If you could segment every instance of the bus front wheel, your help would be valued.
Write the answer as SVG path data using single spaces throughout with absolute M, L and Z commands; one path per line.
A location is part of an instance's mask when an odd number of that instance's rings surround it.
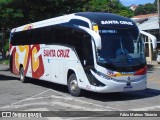
M 23 83 L 27 82 L 26 81 L 24 72 L 24 68 L 22 67 L 21 66 L 19 73 L 20 77 L 20 81 Z
M 78 86 L 78 82 L 75 74 L 71 74 L 68 80 L 68 87 L 69 93 L 73 96 L 79 96 L 81 91 L 81 90 Z

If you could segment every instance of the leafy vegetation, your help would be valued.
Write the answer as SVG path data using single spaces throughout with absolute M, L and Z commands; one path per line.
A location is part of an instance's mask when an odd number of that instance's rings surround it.
M 120 1 L 118 0 L 113 0 L 111 1 L 107 0 L 109 1 L 105 0 L 92 0 L 90 1 L 84 6 L 83 11 L 90 11 L 105 12 L 114 13 L 118 14 L 122 16 L 128 17 L 132 17 L 134 15 L 133 11 L 132 11 L 128 8 L 122 5 Z
M 140 5 L 136 10 L 135 13 L 129 9 L 130 8 L 124 6 L 120 1 L 121 0 L 0 0 L 0 28 L 2 28 L 3 28 L 5 33 L 8 31 L 8 34 L 12 28 L 26 24 L 46 19 L 51 18 L 62 15 L 77 12 L 93 11 L 98 12 L 107 12 L 119 14 L 119 15 L 127 17 L 131 17 L 135 15 L 153 13 L 155 13 L 157 9 L 156 8 L 157 0 L 155 0 L 155 3 L 153 4 Z M 9 37 L 4 37 L 7 38 Z M 0 30 L 1 33 L 1 29 Z
M 135 11 L 135 15 L 148 14 L 152 13 L 156 13 L 157 11 L 157 0 L 155 0 L 155 2 L 153 4 L 149 3 L 144 5 L 140 5 Z
M 4 64 L 8 65 L 9 64 L 9 60 L 2 60 L 4 61 L 0 61 L 0 64 Z
M 9 42 L 7 41 L 4 47 L 5 52 L 9 51 Z
M 121 4 L 119 0 L 0 0 L 0 12 L 1 10 L 0 19 L 0 28 L 2 28 L 2 26 L 5 30 L 9 30 L 13 28 L 21 25 L 30 23 L 54 17 L 66 14 L 68 14 L 76 12 L 95 11 L 104 12 L 109 12 L 114 13 L 127 17 L 131 17 L 134 15 L 133 12 L 126 7 Z

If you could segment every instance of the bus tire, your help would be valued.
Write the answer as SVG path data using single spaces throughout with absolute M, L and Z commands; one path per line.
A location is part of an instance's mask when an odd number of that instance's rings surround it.
M 25 78 L 24 69 L 23 67 L 20 67 L 19 76 L 20 74 L 20 80 L 22 83 L 26 83 L 27 82 Z
M 78 86 L 78 82 L 75 74 L 71 74 L 69 77 L 68 82 L 68 88 L 69 92 L 72 96 L 76 96 L 76 97 L 80 95 L 81 91 L 81 90 Z

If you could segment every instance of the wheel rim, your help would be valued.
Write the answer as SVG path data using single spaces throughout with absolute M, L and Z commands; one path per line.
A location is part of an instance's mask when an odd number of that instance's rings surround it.
M 70 83 L 71 91 L 73 91 L 73 92 L 77 90 L 78 86 L 77 80 L 76 79 L 72 79 Z
M 23 80 L 24 78 L 24 73 L 22 69 L 21 70 L 20 75 L 20 79 Z

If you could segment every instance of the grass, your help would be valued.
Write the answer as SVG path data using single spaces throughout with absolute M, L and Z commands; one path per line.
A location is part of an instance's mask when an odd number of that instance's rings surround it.
M 0 60 L 0 64 L 4 64 L 8 65 L 9 64 L 9 60 L 2 60 L 1 62 Z

